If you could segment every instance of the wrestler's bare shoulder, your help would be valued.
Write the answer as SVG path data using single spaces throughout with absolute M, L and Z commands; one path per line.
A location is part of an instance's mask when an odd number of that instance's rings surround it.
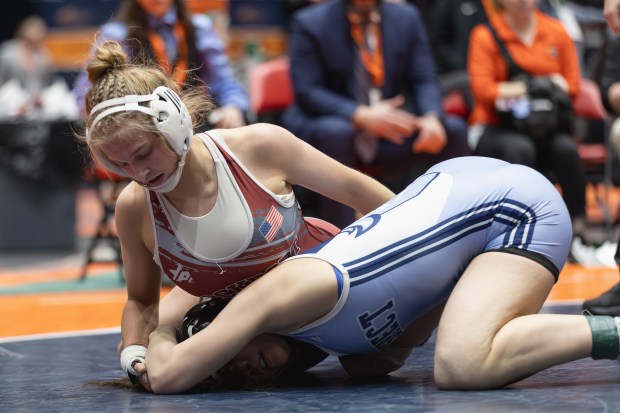
M 123 189 L 119 195 L 116 202 L 116 213 L 124 214 L 131 213 L 136 214 L 136 217 L 143 215 L 144 208 L 146 208 L 146 192 L 144 188 L 132 180 Z
M 276 125 L 265 123 L 258 123 L 242 127 L 229 129 L 219 129 L 217 131 L 223 138 L 229 148 L 235 153 L 240 153 L 246 151 L 253 152 L 271 148 L 288 137 L 293 136 L 285 129 Z

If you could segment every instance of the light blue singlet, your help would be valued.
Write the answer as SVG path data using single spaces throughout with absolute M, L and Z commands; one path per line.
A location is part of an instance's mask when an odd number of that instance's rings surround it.
M 393 342 L 412 321 L 447 298 L 472 258 L 488 251 L 501 251 L 525 256 L 543 265 L 557 278 L 567 258 L 572 235 L 570 217 L 561 196 L 549 180 L 531 168 L 483 157 L 464 157 L 445 161 L 435 166 L 387 203 L 344 229 L 334 238 L 305 253 L 291 259 L 310 256 L 324 260 L 342 273 L 342 292 L 335 308 L 320 320 L 286 335 L 315 345 L 333 354 L 358 354 L 376 351 Z

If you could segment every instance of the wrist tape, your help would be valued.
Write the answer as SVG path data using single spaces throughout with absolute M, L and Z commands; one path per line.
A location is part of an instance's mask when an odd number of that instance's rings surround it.
M 129 345 L 122 350 L 120 357 L 120 362 L 122 370 L 127 373 L 136 376 L 141 375 L 133 369 L 134 364 L 140 363 L 145 364 L 145 359 L 147 348 L 143 346 L 139 345 Z

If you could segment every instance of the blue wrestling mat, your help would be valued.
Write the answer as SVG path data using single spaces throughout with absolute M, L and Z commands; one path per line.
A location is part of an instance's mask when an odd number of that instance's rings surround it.
M 415 350 L 402 369 L 385 378 L 369 380 L 353 380 L 348 378 L 335 357 L 330 357 L 313 369 L 300 380 L 274 389 L 255 391 L 218 391 L 210 393 L 160 396 L 133 390 L 89 385 L 92 381 L 114 379 L 122 377 L 116 349 L 121 335 L 117 330 L 63 336 L 0 340 L 0 411 L 9 413 L 90 412 L 175 412 L 344 412 L 457 412 L 461 413 L 532 412 L 620 412 L 620 361 L 596 361 L 585 359 L 549 369 L 505 389 L 489 391 L 441 391 L 434 385 L 432 373 L 434 340 Z M 577 306 L 545 307 L 545 312 L 577 313 Z

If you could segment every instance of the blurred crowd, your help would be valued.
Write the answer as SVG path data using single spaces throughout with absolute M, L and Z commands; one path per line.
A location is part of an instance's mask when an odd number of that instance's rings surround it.
M 580 143 L 610 141 L 615 163 L 620 153 L 620 123 L 613 121 L 620 112 L 620 41 L 605 25 L 602 0 L 287 0 L 281 2 L 294 102 L 282 114 L 279 123 L 300 139 L 343 164 L 364 171 L 397 192 L 436 162 L 460 156 L 481 155 L 530 166 L 548 176 L 562 193 L 571 215 L 575 240 L 571 258 L 585 265 L 603 239 L 592 236 L 586 210 L 586 194 L 589 177 L 579 153 Z M 181 89 L 198 83 L 207 85 L 214 107 L 203 130 L 238 128 L 254 122 L 246 76 L 239 76 L 238 66 L 245 62 L 232 59 L 228 52 L 230 37 L 225 14 L 192 13 L 184 0 L 121 0 L 91 40 L 94 47 L 106 40 L 117 40 L 133 60 L 163 66 Z M 63 78 L 52 65 L 46 43 L 51 33 L 47 22 L 31 9 L 24 10 L 12 33 L 5 33 L 0 46 L 0 122 L 81 122 L 85 119 L 85 95 L 92 83 L 84 66 Z M 355 220 L 356 210 L 326 197 L 310 193 L 303 209 L 342 228 Z M 571 107 L 582 90 L 585 80 L 595 82 L 611 126 L 579 119 Z

